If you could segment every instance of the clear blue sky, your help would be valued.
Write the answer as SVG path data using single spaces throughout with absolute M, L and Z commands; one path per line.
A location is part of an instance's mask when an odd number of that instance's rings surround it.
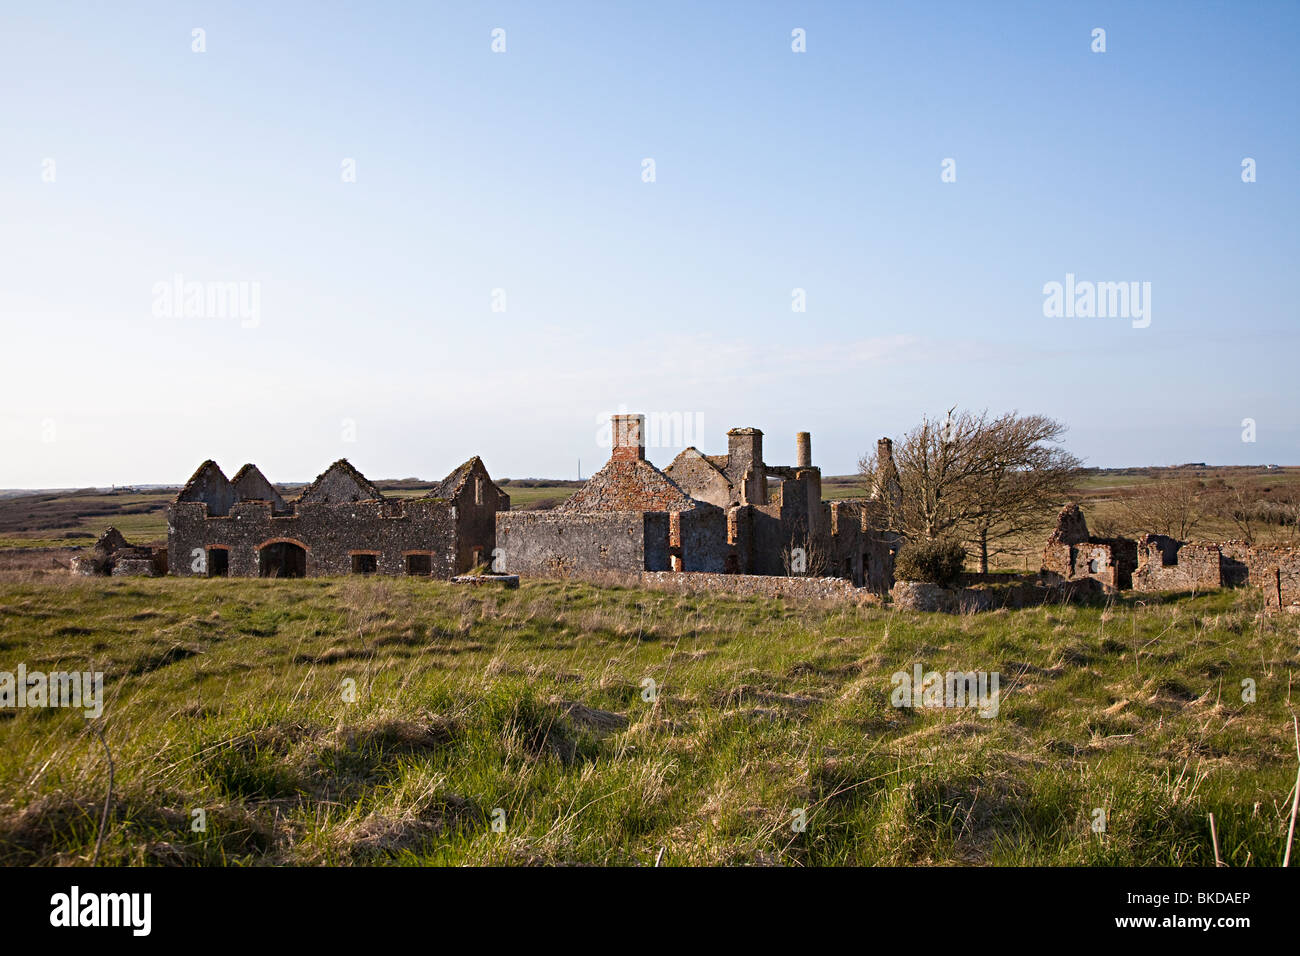
M 724 452 L 727 427 L 762 427 L 771 462 L 792 460 L 794 431 L 812 430 L 815 461 L 831 474 L 851 471 L 860 453 L 950 405 L 1044 413 L 1069 423 L 1068 447 L 1095 466 L 1206 462 L 1299 464 L 1300 3 L 1270 3 L 19 3 L 0 9 L 0 488 L 181 481 L 207 456 L 231 471 L 251 459 L 274 480 L 308 480 L 343 455 L 371 477 L 439 477 L 474 453 L 498 476 L 572 476 L 602 463 L 597 418 L 619 409 L 700 416 L 702 450 Z M 1082 280 L 1151 282 L 1151 325 L 1140 329 L 1124 318 L 1045 318 L 1043 286 L 1070 273 Z M 258 321 L 154 315 L 156 284 L 184 281 L 257 283 Z M 1257 182 L 1241 182 L 1242 158 L 1257 161 Z M 791 52 L 793 29 L 806 30 L 807 53 Z M 957 182 L 940 182 L 943 159 L 955 159 Z M 806 289 L 807 312 L 792 312 L 792 289 Z M 506 52 L 491 52 L 493 28 L 506 30 Z M 1106 53 L 1091 52 L 1095 27 L 1106 29 Z M 1242 442 L 1242 419 L 1256 420 L 1256 442 Z M 206 53 L 192 52 L 192 29 L 205 30 Z M 642 159 L 655 160 L 656 182 L 642 182 Z M 506 312 L 493 312 L 493 289 L 506 290 Z M 346 158 L 356 160 L 356 182 L 341 181 Z M 676 449 L 649 450 L 662 466 Z

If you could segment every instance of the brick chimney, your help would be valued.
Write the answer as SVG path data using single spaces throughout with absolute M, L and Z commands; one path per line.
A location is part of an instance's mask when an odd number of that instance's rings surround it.
M 752 468 L 757 476 L 763 471 L 762 445 L 762 431 L 755 428 L 734 428 L 728 431 L 728 470 L 735 480 L 742 479 L 748 469 Z
M 798 432 L 796 435 L 796 468 L 810 468 L 812 464 L 811 445 L 811 437 L 809 432 Z
M 612 440 L 611 461 L 636 461 L 645 459 L 644 434 L 644 414 L 621 414 L 612 416 Z
M 902 506 L 902 493 L 900 476 L 894 461 L 892 440 L 886 437 L 878 440 L 877 447 L 876 473 L 874 481 L 873 497 L 887 504 L 891 508 L 892 516 L 896 518 Z

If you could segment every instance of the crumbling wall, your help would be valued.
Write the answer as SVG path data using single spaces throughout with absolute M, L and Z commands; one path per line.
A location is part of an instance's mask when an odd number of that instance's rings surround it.
M 1300 601 L 1300 552 L 1299 548 L 1250 545 L 1240 541 L 1230 541 L 1218 545 L 1223 557 L 1225 583 L 1250 586 L 1260 589 L 1269 605 L 1279 605 L 1279 591 L 1283 607 Z
M 383 494 L 345 459 L 340 459 L 334 463 L 321 475 L 306 487 L 297 500 L 298 504 L 344 504 L 352 502 L 383 500 Z
M 728 430 L 728 452 L 725 472 L 733 487 L 739 490 L 744 501 L 759 505 L 768 503 L 768 488 L 764 469 L 762 445 L 763 433 L 760 429 L 745 427 Z
M 148 546 L 132 546 L 115 527 L 108 527 L 101 535 L 94 546 L 83 553 L 74 556 L 70 564 L 73 573 L 89 576 L 100 575 L 125 576 L 158 576 L 167 572 L 167 549 Z
M 928 582 L 897 582 L 890 591 L 891 604 L 898 609 L 931 612 L 958 613 L 987 611 L 999 608 L 1023 608 L 1046 604 L 1097 601 L 1107 593 L 1105 585 L 1093 578 L 1082 578 L 1072 581 L 1060 581 L 1046 585 L 1021 581 L 1001 586 L 968 588 L 948 588 Z
M 1140 564 L 1133 576 L 1133 589 L 1143 591 L 1176 590 L 1201 590 L 1221 587 L 1224 582 L 1221 553 L 1218 545 L 1184 543 L 1166 535 L 1146 534 L 1138 542 Z
M 877 441 L 876 469 L 873 478 L 872 497 L 879 502 L 890 516 L 900 517 L 903 503 L 901 480 L 893 455 L 893 443 L 890 438 L 884 437 Z
M 825 555 L 824 572 L 851 580 L 855 585 L 882 592 L 893 586 L 894 557 L 902 542 L 901 534 L 883 528 L 880 522 L 885 510 L 882 503 L 866 499 L 844 499 L 838 501 L 821 503 L 823 531 L 814 535 L 814 550 Z
M 214 461 L 208 460 L 201 464 L 177 496 L 177 502 L 202 503 L 207 506 L 208 513 L 217 516 L 227 515 L 236 499 L 235 489 Z
M 510 510 L 510 497 L 493 483 L 482 461 L 476 457 L 466 463 L 458 480 L 449 489 L 454 512 L 456 531 L 456 573 L 463 573 L 474 567 L 476 562 L 491 563 L 496 545 L 496 514 Z
M 230 481 L 237 501 L 264 500 L 271 502 L 273 512 L 277 514 L 288 513 L 291 509 L 278 492 L 255 465 L 248 463 L 243 466 Z
M 1127 589 L 1132 587 L 1133 575 L 1138 565 L 1137 541 L 1125 538 L 1099 538 L 1090 536 L 1082 511 L 1076 504 L 1070 503 L 1059 512 L 1057 525 L 1044 548 L 1040 573 L 1048 580 L 1070 581 L 1091 578 L 1112 589 Z

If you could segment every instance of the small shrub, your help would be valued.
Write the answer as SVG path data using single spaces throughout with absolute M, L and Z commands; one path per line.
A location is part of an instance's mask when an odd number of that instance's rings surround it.
M 900 580 L 926 582 L 946 586 L 952 584 L 963 571 L 966 555 L 965 549 L 959 542 L 949 539 L 910 541 L 900 549 L 895 561 L 895 577 Z

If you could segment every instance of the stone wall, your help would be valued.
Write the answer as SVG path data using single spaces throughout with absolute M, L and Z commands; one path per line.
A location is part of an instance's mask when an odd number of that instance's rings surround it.
M 797 599 L 827 599 L 848 600 L 859 603 L 872 603 L 880 600 L 877 596 L 843 579 L 737 574 L 646 572 L 641 575 L 641 582 L 646 587 L 683 593 L 711 592 L 736 594 L 751 597 L 775 597 Z
M 1166 535 L 1146 534 L 1138 542 L 1140 564 L 1133 576 L 1133 589 L 1143 591 L 1185 591 L 1218 588 L 1224 585 L 1221 551 L 1218 545 L 1183 543 Z
M 233 486 L 213 460 L 206 460 L 196 471 L 179 493 L 176 500 L 180 502 L 203 502 L 207 507 L 209 513 L 215 516 L 227 515 L 236 498 L 236 492 Z
M 1149 534 L 1140 539 L 1141 563 L 1133 578 L 1133 589 L 1144 591 L 1179 591 L 1202 590 L 1228 586 L 1250 586 L 1260 589 L 1269 605 L 1278 605 L 1280 585 L 1282 606 L 1300 601 L 1300 548 L 1249 545 L 1240 541 L 1213 543 L 1184 543 L 1165 535 Z
M 502 565 L 498 570 L 512 574 L 546 577 L 669 569 L 669 515 L 662 512 L 609 512 L 597 514 L 565 514 L 551 512 L 501 512 L 496 515 L 496 538 Z
M 270 544 L 285 543 L 300 547 L 306 552 L 305 575 L 352 574 L 354 554 L 374 554 L 377 573 L 405 575 L 407 554 L 428 554 L 433 577 L 446 578 L 469 568 L 458 565 L 452 503 L 438 499 L 415 499 L 403 501 L 358 501 L 342 507 L 329 504 L 297 503 L 293 514 L 276 516 L 269 501 L 238 502 L 227 516 L 210 516 L 203 502 L 176 502 L 168 508 L 168 552 L 170 573 L 184 577 L 212 573 L 195 571 L 195 550 L 225 549 L 229 576 L 258 578 L 267 570 L 262 551 Z
M 1059 513 L 1056 528 L 1046 544 L 1042 556 L 1041 573 L 1046 579 L 1054 581 L 1073 581 L 1089 578 L 1096 580 L 1106 587 L 1118 590 L 1131 588 L 1134 573 L 1138 566 L 1138 549 L 1136 540 L 1122 538 L 1100 538 L 1090 536 L 1081 510 L 1072 502 Z
M 1121 538 L 1097 538 L 1089 536 L 1082 512 L 1072 503 L 1059 513 L 1057 527 L 1044 549 L 1042 575 L 1046 581 L 1073 581 L 1092 577 L 1109 587 L 1145 591 L 1187 591 L 1246 585 L 1260 589 L 1269 605 L 1300 604 L 1300 548 L 1258 546 L 1239 541 L 1217 543 L 1185 543 L 1164 534 L 1146 534 L 1138 541 Z
M 496 515 L 510 510 L 510 497 L 493 483 L 485 467 L 479 458 L 475 457 L 461 467 L 455 481 L 446 483 L 439 491 L 454 505 L 456 566 L 458 572 L 470 569 L 479 563 L 491 563 L 496 546 Z
M 1042 572 L 1046 577 L 1069 581 L 1091 578 L 1112 589 L 1120 590 L 1132 587 L 1133 573 L 1137 566 L 1137 553 L 1136 542 L 1126 539 L 1093 539 L 1079 544 L 1068 544 L 1061 542 L 1051 542 L 1043 549 Z
M 1239 541 L 1223 542 L 1218 546 L 1223 558 L 1224 583 L 1235 585 L 1247 584 L 1261 590 L 1269 605 L 1278 605 L 1279 585 L 1281 592 L 1281 606 L 1290 605 L 1300 600 L 1300 548 L 1253 546 Z
M 741 488 L 744 500 L 756 504 L 763 504 L 768 501 L 763 459 L 762 443 L 763 433 L 760 429 L 745 427 L 728 430 L 728 449 L 726 474 L 734 487 Z M 752 479 L 746 488 L 746 477 Z
M 689 495 L 697 500 L 726 508 L 733 503 L 738 494 L 724 473 L 712 462 L 696 449 L 687 447 L 663 472 Z
M 158 576 L 166 573 L 168 564 L 167 549 L 148 546 L 132 546 L 116 528 L 110 526 L 101 535 L 93 547 L 73 556 L 69 566 L 73 573 L 83 575 L 142 576 Z
M 168 509 L 168 571 L 179 576 L 232 576 L 241 577 L 367 573 L 428 575 L 444 579 L 469 570 L 477 560 L 490 561 L 495 544 L 495 513 L 509 507 L 509 496 L 496 487 L 477 456 L 458 467 L 428 497 L 387 499 L 345 459 L 339 460 L 312 482 L 293 503 L 285 503 L 253 465 L 245 465 L 232 485 L 213 462 L 205 462 Z
M 678 541 L 679 553 L 682 559 L 681 570 L 689 572 L 705 572 L 726 573 L 730 569 L 738 571 L 741 565 L 738 551 L 729 542 L 729 523 L 727 513 L 721 508 L 702 504 L 691 511 L 677 512 L 672 515 L 679 528 Z
M 586 576 L 647 571 L 786 576 L 792 572 L 836 576 L 883 591 L 890 586 L 898 535 L 880 530 L 886 509 L 879 502 L 829 503 L 821 501 L 821 472 L 811 464 L 811 436 L 802 432 L 796 443 L 797 467 L 774 466 L 763 462 L 762 432 L 750 427 L 729 430 L 727 456 L 705 456 L 693 447 L 681 452 L 665 473 L 644 459 L 644 451 L 631 436 L 636 416 L 613 417 L 614 455 L 581 489 L 544 518 L 523 519 L 510 514 L 497 516 L 498 545 L 505 550 L 506 569 L 525 574 Z M 667 536 L 651 532 L 652 522 L 667 521 Z M 609 532 L 617 542 L 601 544 L 599 536 Z M 626 546 L 629 540 L 640 540 L 642 548 Z
M 1006 585 L 975 588 L 948 588 L 927 582 L 897 582 L 890 591 L 891 602 L 897 609 L 951 613 L 981 612 L 1002 608 L 1021 608 L 1038 606 L 1051 603 L 1094 602 L 1103 598 L 1106 592 L 1105 585 L 1093 578 L 1082 578 L 1077 580 L 1044 585 L 1022 581 Z
M 244 465 L 229 482 L 235 493 L 235 500 L 265 500 L 271 502 L 273 512 L 277 514 L 287 513 L 291 510 L 280 494 L 255 465 L 250 463 Z

